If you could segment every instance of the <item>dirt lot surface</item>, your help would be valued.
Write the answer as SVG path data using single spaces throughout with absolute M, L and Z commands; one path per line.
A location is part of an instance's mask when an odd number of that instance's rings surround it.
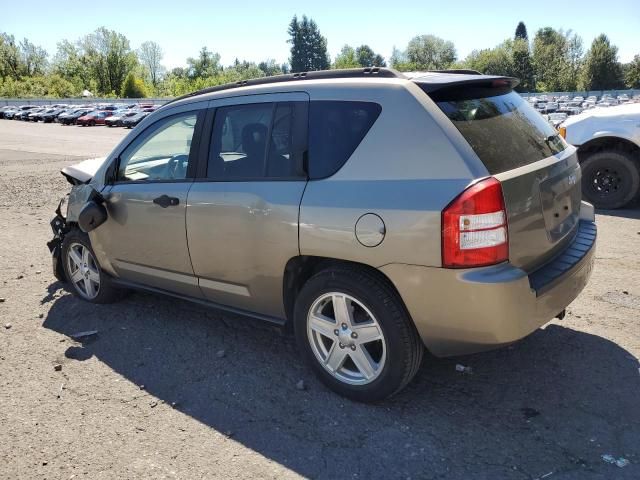
M 517 344 L 495 352 L 454 359 L 426 359 L 415 381 L 405 392 L 378 406 L 351 403 L 324 389 L 300 361 L 292 337 L 248 319 L 233 317 L 180 301 L 144 294 L 133 294 L 117 305 L 95 306 L 74 298 L 52 276 L 50 256 L 44 243 L 52 237 L 48 223 L 59 200 L 70 187 L 58 172 L 61 167 L 86 157 L 105 155 L 127 132 L 121 129 L 67 127 L 0 120 L 0 299 L 0 478 L 102 479 L 127 478 L 229 478 L 470 479 L 639 479 L 640 475 L 640 216 L 638 209 L 598 214 L 600 236 L 593 280 L 562 321 L 554 321 Z M 72 333 L 94 329 L 100 333 L 83 342 L 73 341 Z M 605 453 L 630 462 L 622 467 L 603 461 Z M 473 367 L 472 375 L 456 372 L 457 363 Z M 306 391 L 295 388 L 304 379 Z

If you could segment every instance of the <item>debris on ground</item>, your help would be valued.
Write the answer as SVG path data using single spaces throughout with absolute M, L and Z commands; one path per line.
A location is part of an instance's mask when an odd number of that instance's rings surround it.
M 24 278 L 24 275 L 21 274 L 17 276 L 16 279 L 19 280 Z
M 45 314 L 41 313 L 38 315 L 38 319 L 39 317 L 40 319 L 44 317 L 44 315 Z
M 1 297 L 0 298 L 0 303 L 4 303 L 6 300 L 5 298 Z
M 305 380 L 301 380 L 296 383 L 296 389 L 302 391 L 306 390 L 306 385 L 304 381 Z
M 139 389 L 141 390 L 145 390 L 145 386 L 146 385 L 142 384 L 140 386 L 139 384 Z
M 158 404 L 158 402 L 156 401 L 152 401 L 150 404 L 150 408 L 155 408 Z
M 71 338 L 75 340 L 80 340 L 78 339 L 84 338 L 95 335 L 97 335 L 98 331 L 96 330 L 90 330 L 88 331 L 84 331 L 73 334 L 70 335 Z
M 616 459 L 613 455 L 607 454 L 603 454 L 601 457 L 604 462 L 607 463 L 615 465 L 621 468 L 626 467 L 630 462 L 626 459 L 622 457 Z
M 62 394 L 64 387 L 65 384 L 63 382 L 60 387 L 59 393 L 58 393 L 57 397 L 59 400 L 62 396 Z
M 527 420 L 532 418 L 540 415 L 540 411 L 530 407 L 523 407 L 525 408 L 521 408 L 521 411 Z
M 54 371 L 61 371 L 62 369 L 62 365 L 58 363 L 54 365 Z
M 216 355 L 218 358 L 222 358 L 225 357 L 226 353 L 224 349 L 220 349 L 216 354 Z
M 474 372 L 473 371 L 472 367 L 468 366 L 465 366 L 461 364 L 457 364 L 455 368 L 457 372 L 460 372 L 466 374 L 471 374 Z
M 4 325 L 5 329 L 10 329 L 12 328 L 12 324 L 11 323 L 7 323 Z

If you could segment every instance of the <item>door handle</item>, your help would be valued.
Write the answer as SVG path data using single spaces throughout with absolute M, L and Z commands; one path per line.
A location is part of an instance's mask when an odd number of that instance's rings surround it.
M 179 199 L 175 197 L 170 197 L 166 195 L 161 195 L 163 196 L 158 197 L 153 200 L 153 202 L 163 208 L 166 208 L 170 206 L 175 206 L 179 204 Z

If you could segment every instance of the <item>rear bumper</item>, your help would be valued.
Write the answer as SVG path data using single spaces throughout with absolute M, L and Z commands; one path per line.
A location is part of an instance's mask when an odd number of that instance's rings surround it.
M 557 257 L 537 271 L 530 274 L 507 263 L 489 267 L 461 270 L 393 264 L 380 268 L 395 285 L 403 299 L 425 345 L 435 356 L 448 356 L 472 353 L 487 350 L 511 343 L 526 336 L 552 319 L 572 302 L 585 287 L 590 277 L 595 257 L 596 229 L 595 223 L 590 220 L 581 220 L 577 234 L 570 245 Z

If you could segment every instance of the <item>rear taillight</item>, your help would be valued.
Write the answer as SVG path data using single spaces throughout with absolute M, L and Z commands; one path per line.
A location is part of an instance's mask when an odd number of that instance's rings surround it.
M 508 260 L 508 234 L 506 212 L 501 184 L 497 179 L 491 177 L 474 184 L 465 190 L 442 211 L 442 262 L 444 268 L 465 268 L 492 265 Z

